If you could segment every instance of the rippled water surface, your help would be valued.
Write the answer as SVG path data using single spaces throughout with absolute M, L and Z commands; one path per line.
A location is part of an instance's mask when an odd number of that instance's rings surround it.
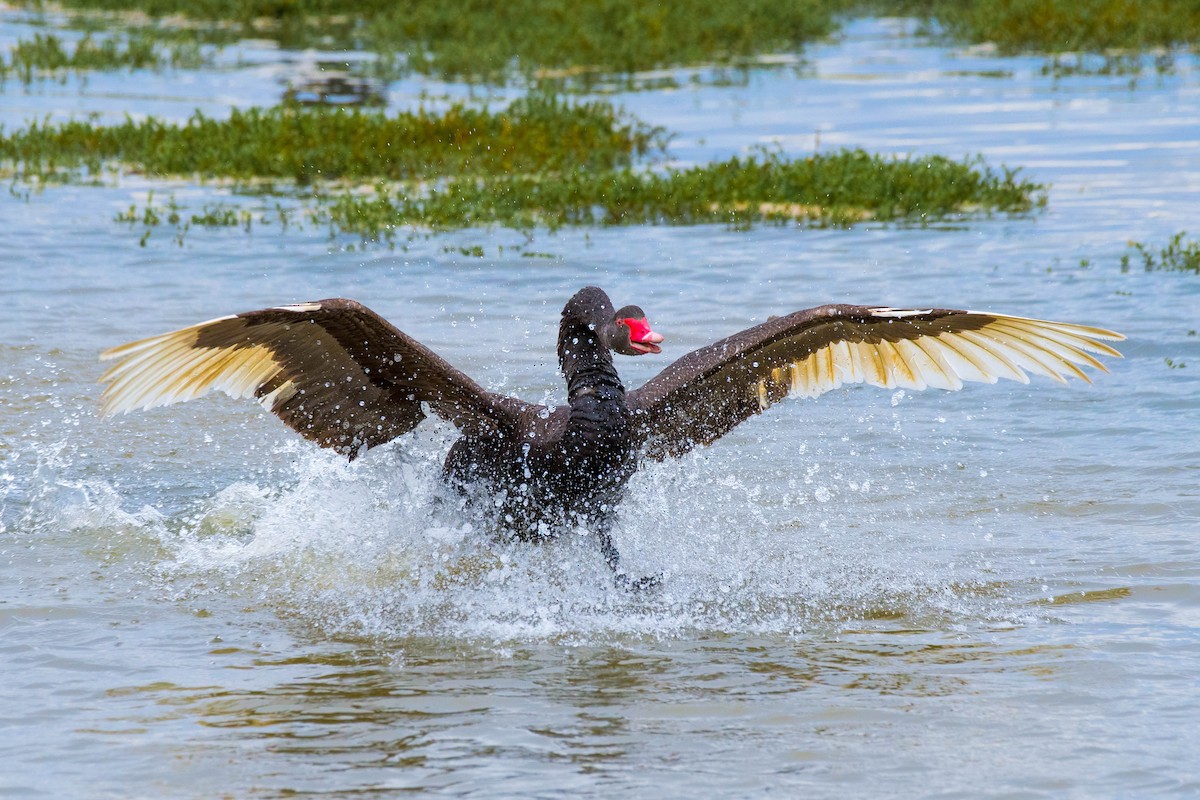
M 636 796 L 1131 796 L 1200 794 L 1200 429 L 1199 279 L 1193 274 L 1120 270 L 1129 239 L 1160 246 L 1181 229 L 1200 235 L 1200 82 L 1191 56 L 1166 75 L 1046 77 L 1039 61 L 931 46 L 894 20 L 853 23 L 840 41 L 811 49 L 803 67 L 753 72 L 746 84 L 617 95 L 633 115 L 676 132 L 669 155 L 679 163 L 703 162 L 768 144 L 795 155 L 849 145 L 893 153 L 979 154 L 1050 185 L 1047 210 L 1028 217 L 844 230 L 637 227 L 523 235 L 502 229 L 417 238 L 400 249 L 353 250 L 319 230 L 192 230 L 182 244 L 111 221 L 154 188 L 189 200 L 226 199 L 226 189 L 125 178 L 105 187 L 65 187 L 0 200 L 0 702 L 0 795 L 44 797 L 390 795 L 422 789 L 490 797 L 630 793 Z M 1125 357 L 1092 385 L 970 385 L 959 394 L 895 392 L 860 387 L 781 405 L 679 463 L 649 466 L 632 488 L 615 535 L 631 570 L 665 573 L 663 590 L 642 596 L 616 591 L 590 542 L 571 536 L 544 547 L 499 543 L 443 499 L 437 469 L 454 432 L 433 423 L 351 465 L 305 444 L 252 404 L 217 398 L 101 422 L 95 414 L 101 348 L 229 312 L 331 296 L 358 297 L 488 386 L 537 401 L 563 402 L 553 343 L 562 301 L 587 282 L 604 286 L 618 304 L 639 303 L 668 339 L 665 354 L 619 363 L 628 385 L 639 385 L 680 353 L 773 315 L 829 301 L 984 308 L 1102 325 L 1126 332 Z M 175 118 L 276 101 L 295 55 L 246 46 L 219 71 L 103 75 L 0 89 L 0 122 L 8 130 L 47 115 L 152 113 Z M 466 95 L 466 87 L 411 80 L 393 85 L 390 103 L 407 107 L 425 90 Z M 28 33 L 19 16 L 2 12 L 0 45 Z

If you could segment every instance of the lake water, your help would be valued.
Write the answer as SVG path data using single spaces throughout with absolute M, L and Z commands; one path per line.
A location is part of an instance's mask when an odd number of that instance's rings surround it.
M 1051 185 L 1047 210 L 1025 218 L 973 218 L 928 228 L 866 225 L 850 229 L 638 227 L 524 235 L 499 228 L 417 238 L 404 249 L 349 249 L 320 230 L 191 230 L 182 244 L 112 220 L 151 189 L 193 203 L 228 199 L 226 189 L 127 177 L 105 187 L 66 187 L 0 201 L 0 794 L 17 797 L 393 796 L 419 791 L 476 796 L 1138 797 L 1200 794 L 1200 429 L 1199 278 L 1190 274 L 1119 269 L 1129 239 L 1160 246 L 1181 229 L 1200 235 L 1200 61 L 1185 55 L 1168 75 L 1047 77 L 1040 61 L 930 45 L 901 20 L 852 23 L 839 41 L 812 48 L 803 68 L 753 71 L 747 83 L 616 95 L 633 115 L 676 132 L 669 155 L 679 163 L 704 162 L 766 144 L 795 155 L 850 145 L 890 153 L 978 154 Z M 957 394 L 856 388 L 781 405 L 679 463 L 649 466 L 631 488 L 615 537 L 632 572 L 665 574 L 662 590 L 642 595 L 615 590 L 592 545 L 569 537 L 544 547 L 493 542 L 477 523 L 440 503 L 439 463 L 454 433 L 433 423 L 351 465 L 304 443 L 253 404 L 220 397 L 105 421 L 96 417 L 100 349 L 225 313 L 330 296 L 357 297 L 485 384 L 530 400 L 562 402 L 553 341 L 562 302 L 585 283 L 604 285 L 617 304 L 639 303 L 666 338 L 664 355 L 620 362 L 627 385 L 637 386 L 681 353 L 768 317 L 829 301 L 981 308 L 1099 325 L 1125 332 L 1124 358 L 1092 384 L 971 385 Z M 9 130 L 48 115 L 151 113 L 175 118 L 276 101 L 296 55 L 248 45 L 226 54 L 220 71 L 109 75 L 1 88 L 0 122 Z M 393 85 L 391 104 L 404 108 L 422 93 L 469 95 L 468 88 L 413 78 Z M 33 30 L 10 10 L 0 13 L 0 47 Z

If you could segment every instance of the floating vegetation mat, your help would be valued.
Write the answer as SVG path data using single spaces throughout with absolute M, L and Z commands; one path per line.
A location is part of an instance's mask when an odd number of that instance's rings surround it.
M 865 220 L 925 222 L 963 213 L 1024 212 L 1044 202 L 1042 187 L 1005 168 L 995 171 L 978 160 L 957 161 L 938 156 L 893 158 L 849 150 L 793 159 L 772 151 L 688 169 L 657 169 L 640 157 L 663 152 L 667 134 L 628 119 L 605 103 L 569 103 L 553 97 L 532 94 L 497 112 L 456 105 L 440 113 L 420 111 L 391 115 L 370 111 L 283 106 L 234 112 L 221 121 L 197 113 L 183 125 L 150 118 L 105 127 L 93 121 L 36 124 L 0 137 L 0 161 L 16 180 L 35 185 L 75 179 L 97 180 L 107 170 L 130 170 L 153 176 L 232 180 L 241 192 L 304 197 L 310 211 L 296 215 L 366 239 L 392 239 L 397 228 L 445 229 L 497 224 L 523 229 L 579 224 L 678 224 L 723 223 L 742 228 L 760 222 L 846 225 Z M 149 206 L 122 214 L 120 221 L 153 226 L 195 215 Z M 214 225 L 212 212 L 204 212 L 196 224 Z

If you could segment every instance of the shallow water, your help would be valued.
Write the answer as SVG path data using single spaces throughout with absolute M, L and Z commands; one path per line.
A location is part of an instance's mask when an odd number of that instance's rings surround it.
M 191 230 L 182 245 L 111 221 L 152 188 L 190 200 L 226 199 L 224 189 L 126 178 L 113 187 L 66 187 L 0 200 L 0 255 L 6 310 L 0 323 L 0 794 L 43 797 L 389 795 L 418 790 L 492 796 L 587 794 L 882 796 L 1137 796 L 1200 793 L 1195 741 L 1200 731 L 1200 440 L 1195 419 L 1200 365 L 1195 275 L 1119 270 L 1129 239 L 1160 245 L 1195 222 L 1200 205 L 1200 82 L 1194 57 L 1164 75 L 1046 78 L 1040 62 L 930 46 L 901 21 L 863 21 L 809 54 L 805 68 L 753 72 L 746 85 L 643 92 L 615 98 L 639 118 L 677 132 L 669 155 L 681 164 L 719 158 L 763 144 L 797 154 L 835 147 L 982 156 L 1051 184 L 1048 209 L 1028 217 L 838 230 L 635 227 L 538 233 L 530 248 L 553 258 L 522 257 L 523 235 L 499 229 L 417 238 L 400 251 L 343 249 L 320 230 Z M 970 385 L 960 393 L 896 393 L 861 387 L 782 405 L 680 463 L 648 467 L 631 490 L 615 537 L 631 570 L 665 573 L 662 592 L 641 596 L 615 591 L 593 547 L 577 536 L 543 547 L 497 544 L 443 494 L 436 473 L 453 432 L 433 424 L 351 465 L 305 444 L 252 404 L 216 398 L 102 422 L 95 417 L 99 351 L 107 346 L 234 311 L 337 295 L 359 298 L 493 389 L 562 403 L 552 345 L 562 301 L 585 282 L 604 285 L 617 303 L 638 302 L 668 339 L 664 356 L 621 361 L 627 385 L 641 384 L 676 355 L 772 315 L 828 301 L 972 307 L 1104 325 L 1127 333 L 1123 359 L 1092 385 Z M 244 45 L 219 72 L 94 75 L 84 81 L 2 86 L 0 121 L 7 129 L 46 114 L 188 113 L 274 102 L 295 55 Z M 466 87 L 415 80 L 395 84 L 390 101 L 403 107 L 425 90 L 464 96 Z M 0 45 L 25 32 L 20 16 L 3 12 Z

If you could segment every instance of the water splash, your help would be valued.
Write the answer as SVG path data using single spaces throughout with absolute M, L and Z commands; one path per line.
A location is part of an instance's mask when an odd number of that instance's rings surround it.
M 63 407 L 44 412 L 30 399 L 29 412 L 62 421 L 28 429 L 0 466 L 0 526 L 24 538 L 55 537 L 110 564 L 123 560 L 136 585 L 151 583 L 156 596 L 187 603 L 200 598 L 215 609 L 266 608 L 326 635 L 393 639 L 406 636 L 580 642 L 735 633 L 796 634 L 874 624 L 900 629 L 1019 622 L 1032 612 L 1003 584 L 991 583 L 989 496 L 973 497 L 963 480 L 986 474 L 956 468 L 924 437 L 910 449 L 902 424 L 908 403 L 857 418 L 853 436 L 831 433 L 844 408 L 805 409 L 815 420 L 806 442 L 794 443 L 751 422 L 714 448 L 700 449 L 679 462 L 644 465 L 620 510 L 614 538 L 631 575 L 663 574 L 663 586 L 654 592 L 630 593 L 616 588 L 590 533 L 576 530 L 542 545 L 502 540 L 440 481 L 441 461 L 455 433 L 446 426 L 428 425 L 352 464 L 292 439 L 235 405 L 208 404 L 211 420 L 190 425 L 160 447 L 153 418 L 121 419 L 137 442 L 140 458 L 122 463 L 116 437 L 97 433 L 86 387 L 81 386 Z M 236 430 L 231 446 L 200 440 L 201 430 Z M 205 453 L 206 467 L 199 470 L 194 453 Z
M 706 450 L 679 463 L 647 466 L 632 486 L 613 535 L 631 574 L 663 574 L 661 589 L 636 594 L 616 588 L 589 531 L 571 531 L 543 545 L 501 539 L 439 480 L 448 433 L 435 426 L 350 465 L 317 450 L 285 448 L 296 461 L 294 478 L 276 483 L 239 480 L 200 500 L 176 519 L 129 516 L 106 499 L 92 508 L 93 523 L 153 527 L 167 556 L 156 566 L 179 598 L 202 594 L 267 606 L 330 635 L 389 638 L 420 635 L 508 640 L 605 641 L 627 637 L 666 637 L 735 632 L 794 634 L 885 621 L 898 627 L 945 626 L 959 620 L 1010 620 L 1016 612 L 1000 588 L 981 582 L 980 557 L 946 558 L 945 536 L 917 532 L 918 525 L 881 524 L 871 505 L 871 479 L 813 466 L 784 493 L 763 488 L 750 469 L 739 475 Z

